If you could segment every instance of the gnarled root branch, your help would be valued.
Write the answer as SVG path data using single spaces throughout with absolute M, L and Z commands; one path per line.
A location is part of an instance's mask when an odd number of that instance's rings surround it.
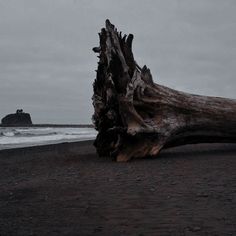
M 94 91 L 93 100 L 94 110 L 93 121 L 98 132 L 95 144 L 99 155 L 115 157 L 117 161 L 127 161 L 133 158 L 152 156 L 156 156 L 162 148 L 181 145 L 190 143 L 213 142 L 236 142 L 236 101 L 230 99 L 193 95 L 177 91 L 154 83 L 150 71 L 146 66 L 140 68 L 134 59 L 132 51 L 132 45 L 133 35 L 123 35 L 106 19 L 106 27 L 99 32 L 100 46 L 93 49 L 98 54 L 99 59 L 96 78 L 93 85 Z

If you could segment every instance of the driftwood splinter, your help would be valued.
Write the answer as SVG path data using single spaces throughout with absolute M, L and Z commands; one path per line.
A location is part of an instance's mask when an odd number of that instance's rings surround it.
M 99 34 L 100 42 L 100 46 L 92 49 L 99 54 L 99 59 L 96 77 L 93 86 L 94 90 L 93 101 L 94 110 L 93 121 L 98 132 L 96 139 L 94 144 L 100 156 L 110 156 L 116 158 L 117 161 L 127 161 L 133 158 L 155 156 L 164 148 L 187 144 L 200 143 L 225 142 L 236 142 L 236 100 L 223 98 L 194 95 L 174 90 L 164 86 L 154 83 L 149 69 L 145 66 L 141 68 L 134 59 L 132 51 L 133 34 L 123 35 L 106 19 L 106 25 Z

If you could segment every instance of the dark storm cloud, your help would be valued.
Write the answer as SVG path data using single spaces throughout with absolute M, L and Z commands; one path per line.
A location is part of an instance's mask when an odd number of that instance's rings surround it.
M 235 80 L 236 68 L 236 18 L 235 14 L 236 6 L 235 1 L 189 0 L 149 0 L 145 1 L 125 0 L 118 1 L 104 0 L 7 0 L 0 0 L 0 116 L 12 112 L 18 108 L 22 108 L 31 113 L 35 123 L 89 123 L 92 112 L 91 98 L 92 94 L 92 83 L 95 76 L 96 57 L 90 49 L 98 44 L 97 33 L 104 24 L 104 19 L 109 18 L 121 30 L 125 33 L 134 33 L 134 51 L 136 59 L 140 65 L 147 64 L 151 69 L 153 76 L 158 83 L 189 92 L 236 98 L 235 94 L 236 84 Z

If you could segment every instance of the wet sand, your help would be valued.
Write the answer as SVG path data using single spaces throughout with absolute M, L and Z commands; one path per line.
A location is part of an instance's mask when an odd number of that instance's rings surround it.
M 218 144 L 190 145 L 163 151 L 158 158 L 135 160 L 128 163 L 116 163 L 107 158 L 99 158 L 96 154 L 91 141 L 69 143 L 0 151 L 0 235 L 97 235 L 152 235 L 159 236 L 181 235 L 185 236 L 192 235 L 236 235 L 236 145 L 230 144 Z

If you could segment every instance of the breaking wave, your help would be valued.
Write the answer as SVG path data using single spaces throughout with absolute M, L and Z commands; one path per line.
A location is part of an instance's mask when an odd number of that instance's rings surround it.
M 53 143 L 57 143 L 66 141 L 78 141 L 91 140 L 96 137 L 97 133 L 94 128 L 0 128 L 0 149 L 9 148 L 29 146 L 46 144 Z

